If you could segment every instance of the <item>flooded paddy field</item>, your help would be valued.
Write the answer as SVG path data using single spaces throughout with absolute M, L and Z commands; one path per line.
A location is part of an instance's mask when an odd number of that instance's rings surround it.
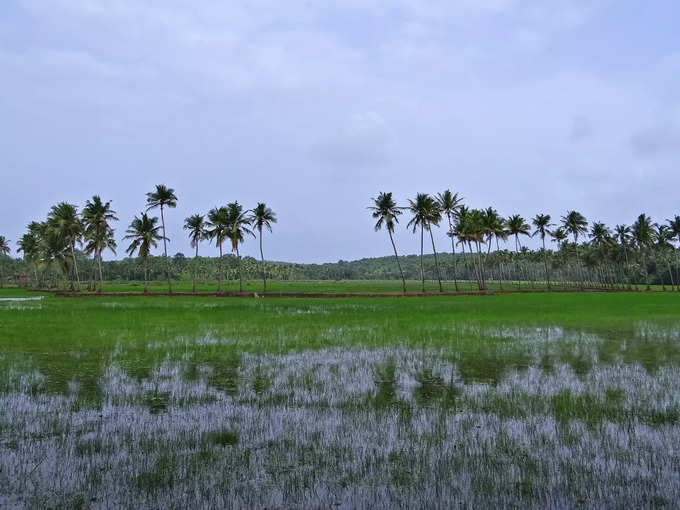
M 46 299 L 26 301 L 0 301 L 0 507 L 15 508 L 255 508 L 414 508 L 501 506 L 544 507 L 676 507 L 680 498 L 680 297 L 673 294 L 580 295 L 571 294 L 419 299 L 231 300 L 203 298 Z

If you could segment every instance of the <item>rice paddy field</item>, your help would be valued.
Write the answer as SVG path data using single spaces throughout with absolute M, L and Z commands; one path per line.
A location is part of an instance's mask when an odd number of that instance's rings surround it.
M 495 507 L 674 508 L 680 501 L 680 293 L 559 293 L 393 298 L 303 298 L 129 297 L 65 298 L 12 289 L 0 291 L 0 508 L 464 508 Z

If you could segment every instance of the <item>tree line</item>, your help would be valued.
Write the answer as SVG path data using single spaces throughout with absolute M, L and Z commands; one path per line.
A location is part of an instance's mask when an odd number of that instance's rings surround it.
M 680 215 L 659 224 L 642 212 L 631 225 L 618 224 L 612 229 L 602 222 L 589 223 L 583 214 L 575 210 L 569 210 L 554 224 L 550 214 L 536 214 L 530 224 L 519 213 L 504 218 L 492 207 L 477 209 L 467 207 L 459 194 L 447 190 L 434 195 L 419 193 L 404 206 L 398 206 L 390 192 L 381 192 L 368 207 L 376 221 L 375 230 L 387 230 L 405 293 L 406 281 L 393 235 L 400 216 L 405 213 L 411 215 L 406 227 L 420 236 L 420 270 L 421 290 L 425 292 L 424 243 L 426 231 L 431 242 L 435 269 L 440 291 L 443 291 L 441 266 L 438 258 L 433 230 L 443 223 L 451 243 L 451 268 L 455 290 L 459 291 L 456 246 L 463 252 L 463 259 L 469 261 L 479 290 L 487 290 L 489 281 L 494 280 L 503 290 L 503 283 L 515 283 L 520 289 L 523 281 L 533 284 L 541 278 L 549 290 L 556 281 L 580 287 L 630 287 L 643 279 L 646 288 L 650 289 L 650 276 L 652 272 L 659 273 L 659 264 L 666 271 L 671 287 L 680 289 L 680 278 L 677 249 L 672 243 L 680 240 Z M 533 252 L 522 245 L 521 237 L 537 237 L 541 239 L 541 248 Z M 547 237 L 557 244 L 557 253 L 545 247 Z M 543 276 L 537 276 L 535 255 L 539 255 Z M 509 239 L 514 245 L 514 252 L 504 248 Z M 666 278 L 662 275 L 659 279 L 665 289 Z
M 36 285 L 40 286 L 42 276 L 51 270 L 56 270 L 69 280 L 71 290 L 80 289 L 81 281 L 78 265 L 77 247 L 97 265 L 99 283 L 98 292 L 102 292 L 103 284 L 102 257 L 106 250 L 116 254 L 117 244 L 114 237 L 113 223 L 118 219 L 110 201 L 104 202 L 99 195 L 87 200 L 81 212 L 75 204 L 61 202 L 51 207 L 46 219 L 29 223 L 26 232 L 17 243 L 17 252 L 23 253 L 24 262 L 31 266 Z M 188 233 L 191 245 L 198 257 L 200 243 L 205 240 L 214 242 L 219 248 L 221 261 L 223 257 L 222 245 L 228 239 L 238 261 L 240 288 L 242 292 L 242 280 L 240 246 L 248 235 L 255 237 L 258 232 L 261 258 L 263 283 L 266 291 L 266 274 L 262 239 L 264 230 L 272 231 L 272 224 L 277 222 L 275 213 L 264 203 L 258 203 L 255 208 L 246 210 L 235 200 L 227 205 L 211 209 L 207 215 L 195 214 L 186 218 L 183 227 Z M 159 183 L 154 190 L 146 194 L 146 209 L 132 220 L 123 239 L 130 241 L 125 251 L 130 257 L 135 255 L 141 260 L 144 271 L 144 292 L 148 292 L 148 265 L 152 249 L 157 248 L 159 241 L 163 242 L 164 275 L 168 284 L 168 292 L 172 293 L 171 263 L 168 257 L 165 214 L 167 210 L 176 208 L 178 198 L 172 188 Z M 10 252 L 9 242 L 4 236 L 0 236 L 0 255 L 7 256 Z M 160 226 L 156 216 L 151 216 L 149 212 L 156 209 L 160 210 Z M 218 288 L 220 292 L 223 270 L 220 266 Z M 194 275 L 192 292 L 196 292 L 196 275 Z M 0 273 L 0 283 L 5 278 Z

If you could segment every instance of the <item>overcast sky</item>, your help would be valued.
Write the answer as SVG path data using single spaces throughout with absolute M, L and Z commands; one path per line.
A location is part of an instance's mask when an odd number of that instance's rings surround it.
M 556 219 L 572 207 L 591 220 L 629 224 L 643 210 L 659 221 L 680 212 L 680 5 L 677 1 L 597 0 L 223 0 L 2 0 L 0 8 L 0 232 L 15 243 L 31 220 L 44 218 L 51 204 L 64 200 L 81 205 L 95 193 L 112 202 L 119 216 L 117 238 L 144 207 L 145 193 L 161 182 L 175 189 L 180 203 L 167 214 L 171 252 L 192 253 L 181 227 L 184 217 L 236 199 L 248 208 L 263 200 L 279 214 L 274 233 L 264 241 L 269 259 L 312 262 L 386 255 L 391 249 L 385 232 L 375 233 L 366 207 L 379 191 L 392 191 L 401 204 L 417 192 L 458 191 L 471 207 L 495 206 L 502 214 L 548 212 Z M 404 219 L 395 239 L 401 252 L 417 253 L 419 238 L 407 232 Z M 248 240 L 243 253 L 256 255 L 257 243 Z M 443 250 L 447 242 L 443 228 L 437 239 Z M 218 253 L 205 243 L 203 254 Z

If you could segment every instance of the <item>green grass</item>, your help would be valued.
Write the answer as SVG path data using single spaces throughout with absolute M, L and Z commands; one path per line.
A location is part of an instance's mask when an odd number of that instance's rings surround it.
M 267 285 L 267 293 L 305 293 L 310 294 L 319 293 L 342 294 L 352 293 L 365 294 L 402 294 L 402 285 L 400 280 L 306 280 L 286 281 L 270 280 Z M 144 286 L 143 282 L 132 281 L 130 282 L 104 282 L 103 291 L 107 293 L 143 293 Z M 506 282 L 502 284 L 503 291 L 516 291 L 547 290 L 545 282 Z M 249 293 L 262 293 L 263 285 L 261 280 L 248 280 L 243 282 L 243 291 Z M 150 281 L 147 289 L 151 293 L 168 293 L 168 286 L 166 281 Z M 176 281 L 172 284 L 174 293 L 192 293 L 192 283 L 188 281 Z M 214 294 L 217 290 L 217 282 L 198 282 L 196 292 Z M 457 284 L 460 292 L 475 292 L 479 290 L 475 281 L 461 281 Z M 239 288 L 238 280 L 222 281 L 222 292 L 237 292 Z M 422 285 L 420 280 L 407 280 L 407 293 L 421 293 Z M 438 281 L 426 280 L 425 287 L 427 293 L 439 293 Z M 442 281 L 444 293 L 454 293 L 456 289 L 453 281 Z M 557 290 L 564 289 L 573 290 L 578 289 L 578 285 L 553 284 L 552 289 Z M 489 290 L 500 290 L 502 285 L 495 281 L 491 281 L 486 284 Z M 87 292 L 87 284 L 81 284 L 81 292 Z M 662 286 L 652 286 L 652 290 L 661 290 Z M 645 285 L 639 285 L 638 289 L 643 290 Z
M 165 358 L 187 360 L 195 366 L 207 363 L 214 368 L 209 382 L 227 393 L 233 385 L 241 353 L 285 352 L 332 347 L 359 347 L 378 348 L 394 346 L 443 349 L 459 364 L 463 379 L 497 381 L 510 369 L 523 368 L 529 362 L 523 349 L 514 349 L 512 339 L 485 333 L 490 328 L 553 326 L 600 335 L 605 341 L 599 346 L 601 360 L 611 362 L 622 357 L 627 362 L 639 362 L 653 372 L 662 364 L 680 360 L 680 347 L 672 339 L 666 342 L 622 342 L 621 338 L 630 338 L 641 320 L 669 328 L 679 324 L 680 295 L 672 293 L 626 293 L 616 294 L 570 293 L 394 299 L 390 298 L 285 298 L 274 300 L 177 297 L 82 298 L 76 299 L 49 296 L 40 301 L 0 304 L 0 348 L 4 354 L 0 364 L 28 363 L 47 377 L 45 383 L 36 389 L 65 393 L 70 380 L 79 381 L 82 391 L 96 397 L 98 379 L 117 348 L 121 352 L 117 358 L 128 373 L 142 379 Z M 546 355 L 545 368 L 557 362 L 569 363 L 579 373 L 588 373 L 590 362 L 568 345 Z M 216 345 L 184 346 L 180 339 L 206 336 L 230 340 Z M 5 289 L 1 296 L 25 296 L 25 291 Z M 148 348 L 153 343 L 163 343 L 164 349 Z

